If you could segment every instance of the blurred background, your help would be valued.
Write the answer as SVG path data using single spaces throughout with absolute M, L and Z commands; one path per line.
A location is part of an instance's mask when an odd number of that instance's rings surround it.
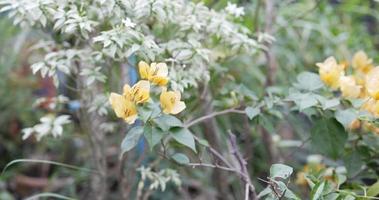
M 263 52 L 253 56 L 241 55 L 230 60 L 227 64 L 236 81 L 249 87 L 256 95 L 264 94 L 266 84 L 274 84 L 279 88 L 288 88 L 301 71 L 317 71 L 315 64 L 332 55 L 339 59 L 348 61 L 357 50 L 364 50 L 377 64 L 379 60 L 379 2 L 372 0 L 274 0 L 272 10 L 266 11 L 262 0 L 231 1 L 245 8 L 245 16 L 237 21 L 268 41 L 272 41 L 267 45 L 275 61 L 268 66 Z M 75 100 L 75 96 L 70 96 L 70 88 L 55 89 L 52 80 L 33 75 L 30 68 L 33 58 L 29 51 L 40 37 L 38 31 L 14 26 L 6 14 L 2 13 L 0 19 L 0 172 L 12 160 L 23 158 L 49 160 L 53 160 L 78 166 L 88 167 L 86 161 L 89 154 L 85 136 L 75 124 L 71 125 L 61 138 L 45 137 L 41 143 L 32 138 L 23 141 L 21 130 L 38 122 L 44 111 L 49 110 L 49 100 L 61 94 L 67 95 Z M 0 178 L 0 200 L 22 199 L 38 192 L 53 192 L 79 198 L 86 195 L 90 173 L 83 171 L 69 170 L 58 166 L 35 164 L 17 164 L 6 170 Z M 300 141 L 308 137 L 302 133 L 310 127 L 308 122 L 295 123 L 302 119 L 297 116 L 286 116 L 286 120 L 269 126 L 287 139 Z M 255 162 L 251 163 L 251 170 L 259 177 L 265 177 L 270 163 L 267 148 L 253 135 L 252 139 L 247 139 L 243 145 L 252 146 Z M 205 199 L 200 195 L 211 195 L 214 189 L 210 184 L 208 188 L 201 188 L 199 182 L 205 183 L 210 180 L 210 176 L 204 176 L 199 172 L 192 172 L 182 169 L 184 174 L 192 174 L 184 184 L 190 186 L 188 190 L 199 199 Z M 109 145 L 107 151 L 109 168 L 115 167 L 118 157 L 117 149 L 120 138 L 114 135 L 108 135 Z M 290 163 L 298 170 L 302 169 L 310 152 L 302 149 L 293 156 L 288 157 Z M 172 186 L 164 192 L 158 192 L 150 198 L 154 199 L 174 199 L 183 194 Z M 203 0 L 204 4 L 216 10 L 224 8 L 227 4 L 227 0 Z M 61 108 L 62 113 L 70 114 L 75 119 L 75 101 L 70 101 Z M 117 173 L 108 178 L 116 200 L 118 192 Z M 220 118 L 219 120 L 239 129 L 240 118 Z M 279 150 L 284 154 L 291 153 L 294 149 L 284 148 Z M 273 67 L 276 72 L 272 77 L 268 76 Z M 260 191 L 263 187 L 264 183 L 256 182 Z M 210 82 L 217 83 L 221 77 L 216 77 Z M 299 186 L 295 191 L 306 194 Z M 288 120 L 296 126 L 289 126 Z M 271 35 L 262 35 L 263 31 Z M 41 97 L 43 101 L 36 102 Z M 273 23 L 266 23 L 269 19 Z

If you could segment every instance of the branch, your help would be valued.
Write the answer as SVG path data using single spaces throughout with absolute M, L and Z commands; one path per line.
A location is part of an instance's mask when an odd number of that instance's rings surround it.
M 237 172 L 237 169 L 235 169 L 227 167 L 221 166 L 216 164 L 216 165 L 204 163 L 190 163 L 187 165 L 195 168 L 196 167 L 205 167 L 216 168 L 221 169 L 226 171 Z
M 247 163 L 243 158 L 241 154 L 238 149 L 236 138 L 236 136 L 229 130 L 229 140 L 232 150 L 231 148 L 231 153 L 236 159 L 237 160 L 240 167 L 240 174 L 243 174 L 242 179 L 245 183 L 249 185 L 250 195 L 251 199 L 255 200 L 256 199 L 257 199 L 256 189 L 255 188 L 251 181 L 246 165 L 247 165 Z
M 226 114 L 230 113 L 245 114 L 246 112 L 242 110 L 238 110 L 234 108 L 230 108 L 222 111 L 214 112 L 210 114 L 200 117 L 194 120 L 189 122 L 184 125 L 185 128 L 188 128 L 199 123 L 207 120 L 211 118 L 213 118 L 217 116 Z

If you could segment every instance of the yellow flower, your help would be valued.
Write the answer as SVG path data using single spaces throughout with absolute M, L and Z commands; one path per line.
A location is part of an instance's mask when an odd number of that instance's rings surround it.
M 151 63 L 150 67 L 146 62 L 142 61 L 140 61 L 138 65 L 141 78 L 144 79 L 148 80 L 153 83 L 157 85 L 162 86 L 166 85 L 168 82 L 168 69 L 166 64 L 164 63 Z
M 375 99 L 375 100 L 379 100 L 379 67 L 375 67 L 367 74 L 365 84 L 368 95 Z
M 363 104 L 362 109 L 363 109 L 371 113 L 376 116 L 379 116 L 379 101 L 375 100 L 371 98 L 369 99 Z
M 373 66 L 372 65 L 372 59 L 368 58 L 368 57 L 365 52 L 361 51 L 359 51 L 355 53 L 352 60 L 352 65 L 354 69 L 359 70 L 357 71 L 365 74 L 371 70 Z
M 344 65 L 338 64 L 334 57 L 329 57 L 322 63 L 316 63 L 316 64 L 319 68 L 319 74 L 322 81 L 327 85 L 334 89 L 337 89 L 339 85 L 339 78 L 344 75 Z
M 360 96 L 361 90 L 361 86 L 357 85 L 355 78 L 352 76 L 341 76 L 339 80 L 339 84 L 342 95 L 344 97 L 354 98 L 358 98 Z
M 149 100 L 150 96 L 150 83 L 147 81 L 144 80 L 137 82 L 132 88 L 127 84 L 124 85 L 123 90 L 123 94 L 125 97 L 126 98 L 132 101 L 137 104 L 143 103 Z
M 181 96 L 180 92 L 176 91 L 167 91 L 167 88 L 163 88 L 162 92 L 160 96 L 160 102 L 164 113 L 169 114 L 177 114 L 185 109 L 186 107 L 185 103 L 182 101 L 180 101 L 181 97 Z
M 137 110 L 135 104 L 129 99 L 122 95 L 115 93 L 111 93 L 110 98 L 109 96 L 109 101 L 116 114 L 117 117 L 122 118 L 128 123 L 131 124 L 133 124 L 137 118 Z

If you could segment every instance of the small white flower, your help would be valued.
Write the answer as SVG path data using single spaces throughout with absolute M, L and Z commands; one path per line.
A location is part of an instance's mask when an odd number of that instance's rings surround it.
M 62 135 L 63 131 L 63 125 L 70 123 L 70 116 L 68 115 L 63 115 L 56 117 L 54 115 L 48 114 L 41 118 L 40 121 L 41 123 L 36 125 L 32 127 L 23 129 L 23 134 L 22 139 L 24 140 L 31 136 L 34 133 L 36 137 L 37 141 L 40 141 L 42 137 L 43 137 L 49 134 L 53 135 L 53 137 L 57 137 Z
M 233 3 L 228 2 L 227 7 L 225 9 L 228 14 L 232 15 L 237 18 L 242 16 L 245 15 L 244 8 L 242 7 L 237 7 L 237 5 Z
M 26 128 L 22 129 L 23 134 L 22 139 L 22 140 L 26 140 L 27 138 L 31 136 L 31 135 L 34 131 L 34 129 L 32 128 Z
M 127 19 L 122 20 L 123 25 L 126 27 L 130 28 L 134 28 L 136 25 L 136 24 L 132 22 L 130 18 L 125 18 Z

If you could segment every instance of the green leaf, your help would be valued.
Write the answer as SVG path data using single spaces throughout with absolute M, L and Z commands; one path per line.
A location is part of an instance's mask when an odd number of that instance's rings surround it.
M 369 187 L 367 191 L 367 195 L 370 196 L 374 196 L 372 197 L 379 195 L 379 179 L 377 182 Z
M 209 147 L 209 144 L 207 140 L 199 138 L 198 141 L 199 144 L 205 146 L 205 147 Z
M 311 141 L 312 145 L 315 150 L 328 156 L 332 158 L 337 159 L 339 155 L 343 152 L 345 143 L 346 143 L 348 135 L 344 128 L 336 119 L 332 118 L 321 118 L 315 123 L 311 130 Z
M 259 199 L 271 193 L 272 191 L 273 190 L 269 187 L 267 187 L 259 193 L 257 197 Z
M 333 98 L 335 99 L 326 99 L 322 101 L 321 102 L 319 98 L 319 100 L 321 103 L 323 110 L 326 110 L 337 106 L 340 105 L 340 100 L 337 98 Z
M 303 90 L 313 91 L 318 89 L 322 88 L 324 84 L 323 83 L 320 78 L 318 74 L 313 73 L 309 72 L 301 72 L 297 77 L 297 82 L 293 85 L 297 88 Z
M 311 195 L 311 200 L 319 200 L 321 197 L 324 189 L 325 183 L 324 181 L 318 183 L 312 188 Z
M 162 114 L 162 115 L 157 118 L 154 119 L 154 121 L 163 131 L 167 131 L 172 127 L 182 127 L 183 125 L 183 123 L 177 118 L 171 115 Z
M 297 106 L 298 106 L 300 111 L 301 111 L 307 108 L 314 106 L 318 104 L 318 100 L 317 98 L 318 96 L 312 93 L 302 93 L 298 91 L 290 90 L 290 94 L 288 97 L 289 100 L 294 101 Z
M 273 164 L 270 169 L 270 177 L 275 178 L 279 177 L 280 178 L 286 179 L 290 177 L 290 176 L 293 172 L 293 168 L 289 166 L 282 164 Z
M 143 127 L 141 126 L 136 126 L 129 130 L 129 131 L 123 140 L 121 144 L 121 146 L 122 154 L 123 154 L 128 151 L 129 151 L 136 146 L 139 140 L 143 133 Z
M 190 148 L 195 152 L 196 152 L 196 149 L 195 142 L 194 138 L 192 134 L 188 129 L 184 128 L 181 128 L 178 127 L 171 129 L 170 132 L 172 136 L 177 142 L 186 146 Z
M 345 110 L 338 110 L 335 114 L 335 116 L 338 122 L 339 122 L 347 129 L 348 129 L 350 125 L 358 116 L 356 112 L 352 109 L 349 109 Z
M 164 131 L 157 127 L 145 126 L 144 131 L 144 135 L 149 145 L 151 151 L 153 149 L 155 145 L 159 143 L 163 137 L 165 133 Z
M 184 154 L 180 153 L 175 153 L 172 157 L 172 159 L 176 161 L 177 163 L 185 165 L 185 164 L 189 164 L 190 162 L 189 158 Z
M 260 109 L 256 107 L 255 108 L 251 107 L 246 107 L 245 111 L 246 113 L 246 114 L 250 120 L 251 120 L 259 114 L 260 114 Z
M 149 102 L 145 105 L 141 107 L 138 107 L 138 113 L 139 117 L 143 122 L 147 122 L 150 118 L 154 118 L 158 116 L 160 112 L 160 109 L 158 105 Z

